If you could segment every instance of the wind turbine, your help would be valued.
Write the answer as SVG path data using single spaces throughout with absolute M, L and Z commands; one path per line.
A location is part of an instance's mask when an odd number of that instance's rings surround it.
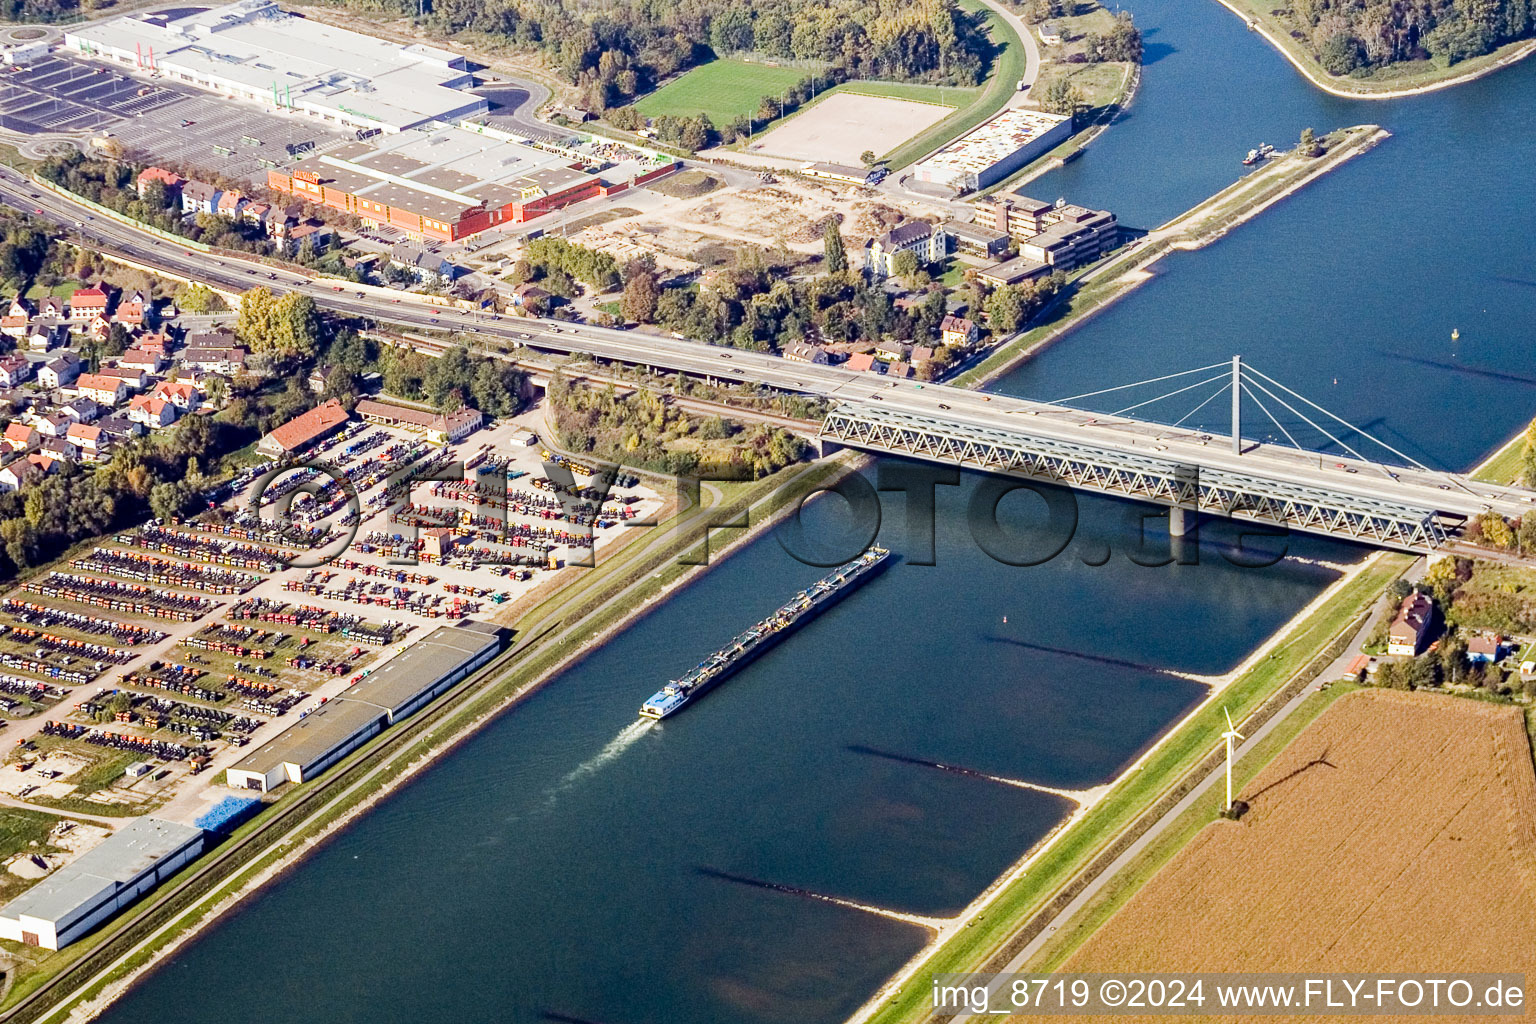
M 1229 711 L 1223 707 L 1228 729 L 1221 735 L 1225 742 L 1226 760 L 1226 798 L 1223 813 L 1230 812 L 1233 804 L 1232 791 L 1232 770 L 1234 746 L 1233 741 L 1246 739 L 1243 735 L 1234 728 Z

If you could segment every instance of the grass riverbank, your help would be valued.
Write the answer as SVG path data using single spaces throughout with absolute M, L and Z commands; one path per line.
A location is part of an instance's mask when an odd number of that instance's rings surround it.
M 1322 138 L 1328 150 L 1322 157 L 1308 158 L 1290 153 L 1245 176 L 1203 202 L 1123 248 L 1121 252 L 1083 274 L 1035 324 L 1002 344 L 983 360 L 949 382 L 961 387 L 977 387 L 1011 370 L 1026 359 L 1152 279 L 1152 267 L 1171 251 L 1193 251 L 1207 246 L 1301 188 L 1374 147 L 1391 134 L 1376 125 L 1362 125 L 1336 131 Z
M 1386 100 L 1422 94 L 1465 83 L 1492 73 L 1526 58 L 1536 51 L 1536 40 L 1523 40 L 1507 44 L 1489 54 L 1447 66 L 1438 59 L 1398 63 L 1377 69 L 1367 76 L 1334 76 L 1325 71 L 1312 47 L 1292 36 L 1293 26 L 1276 14 L 1276 5 L 1270 0 L 1217 0 L 1259 34 L 1316 87 L 1333 95 L 1347 98 Z
M 1408 564 L 1407 556 L 1381 555 L 1290 629 L 1271 652 L 1229 684 L 1216 701 L 1209 702 L 1168 735 L 1143 760 L 1115 782 L 1107 796 L 1058 836 L 1056 842 L 992 896 L 969 925 L 929 952 L 895 992 L 882 993 L 880 1005 L 863 1018 L 872 1024 L 917 1024 L 929 1017 L 931 994 L 930 978 L 933 974 L 987 970 L 1005 961 L 1028 942 L 1027 925 L 1052 908 L 1089 867 L 1112 858 L 1117 845 L 1178 797 L 1218 745 L 1225 725 L 1223 707 L 1241 722 L 1289 684 L 1325 667 L 1340 636 L 1360 620 L 1388 583 Z
M 1525 432 L 1523 428 L 1488 458 L 1473 469 L 1470 475 L 1473 479 L 1498 484 L 1510 484 L 1518 481 L 1523 467 Z

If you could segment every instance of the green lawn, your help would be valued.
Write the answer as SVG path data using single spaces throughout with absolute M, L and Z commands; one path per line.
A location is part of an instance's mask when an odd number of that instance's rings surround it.
M 636 105 L 639 112 L 649 118 L 663 115 L 694 116 L 704 112 L 718 128 L 739 116 L 755 114 L 763 96 L 780 94 L 810 73 L 803 69 L 749 62 L 735 59 L 719 59 L 695 68 L 641 99 Z

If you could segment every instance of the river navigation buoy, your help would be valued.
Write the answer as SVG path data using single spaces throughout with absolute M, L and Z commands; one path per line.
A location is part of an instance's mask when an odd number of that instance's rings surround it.
M 1454 342 L 1459 339 L 1459 329 L 1452 328 L 1454 329 L 1451 333 L 1451 338 Z

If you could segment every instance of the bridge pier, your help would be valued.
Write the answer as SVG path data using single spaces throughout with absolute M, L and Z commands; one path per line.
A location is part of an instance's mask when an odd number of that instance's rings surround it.
M 816 452 L 818 458 L 826 458 L 842 450 L 845 446 L 822 436 L 817 436 L 810 441 Z
M 1172 506 L 1169 510 L 1169 527 L 1170 536 L 1174 538 L 1183 538 L 1195 527 L 1198 521 L 1198 512 L 1194 510 L 1188 510 L 1178 506 Z

